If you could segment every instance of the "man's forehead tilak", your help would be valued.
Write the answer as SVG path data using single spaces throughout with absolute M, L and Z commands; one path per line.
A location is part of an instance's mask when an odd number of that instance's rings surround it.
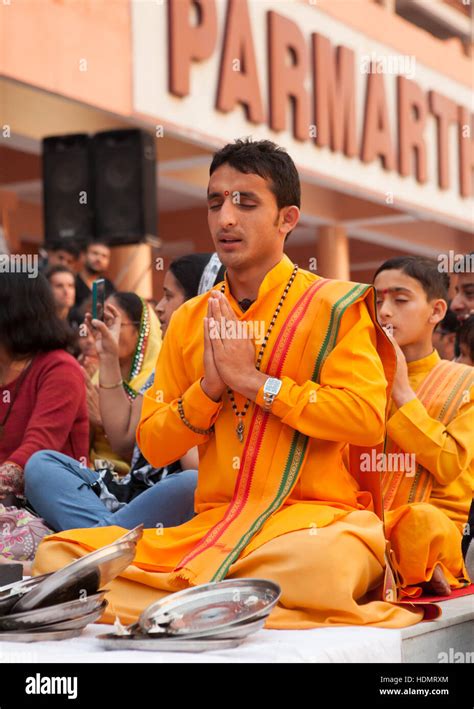
M 233 194 L 235 193 L 242 197 L 245 197 L 257 200 L 259 199 L 258 194 L 252 191 L 244 190 L 233 190 Z M 222 192 L 215 190 L 213 192 L 209 192 L 209 188 L 208 186 L 207 195 L 208 200 L 222 195 L 227 196 L 232 193 L 228 190 L 225 190 Z

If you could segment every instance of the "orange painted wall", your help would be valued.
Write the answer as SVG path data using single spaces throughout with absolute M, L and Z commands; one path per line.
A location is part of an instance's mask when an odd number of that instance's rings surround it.
M 121 114 L 127 115 L 131 114 L 132 100 L 130 6 L 130 0 L 35 0 L 11 0 L 10 4 L 0 3 L 0 23 L 2 27 L 0 46 L 0 73 L 17 80 Z M 87 60 L 87 71 L 80 71 L 80 60 Z

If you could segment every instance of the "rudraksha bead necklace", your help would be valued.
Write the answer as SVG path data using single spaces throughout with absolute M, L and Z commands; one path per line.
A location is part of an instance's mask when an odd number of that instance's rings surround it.
M 293 271 L 280 299 L 272 318 L 260 348 L 256 364 L 256 369 L 260 371 L 261 362 L 269 338 L 282 307 L 283 303 L 296 276 L 299 266 L 295 264 Z M 243 442 L 244 431 L 245 431 L 243 421 L 251 402 L 248 398 L 241 413 L 237 409 L 233 391 L 227 386 L 227 393 L 231 402 L 233 411 L 239 421 L 236 427 L 236 434 L 240 442 Z M 225 282 L 220 289 L 221 293 L 225 293 Z

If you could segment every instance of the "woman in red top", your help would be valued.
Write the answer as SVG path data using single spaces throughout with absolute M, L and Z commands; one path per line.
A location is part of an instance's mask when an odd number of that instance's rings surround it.
M 23 468 L 32 454 L 43 449 L 52 449 L 70 456 L 87 466 L 88 462 L 89 430 L 84 376 L 80 366 L 66 350 L 71 343 L 72 334 L 68 326 L 57 317 L 53 298 L 48 282 L 42 274 L 32 279 L 25 273 L 1 273 L 0 278 L 0 501 L 11 493 L 19 498 L 23 497 Z

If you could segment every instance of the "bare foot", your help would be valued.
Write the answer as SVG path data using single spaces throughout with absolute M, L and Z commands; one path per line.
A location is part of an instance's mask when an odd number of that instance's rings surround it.
M 436 565 L 431 580 L 423 585 L 428 594 L 443 596 L 447 596 L 451 595 L 451 589 L 449 584 L 441 567 Z

